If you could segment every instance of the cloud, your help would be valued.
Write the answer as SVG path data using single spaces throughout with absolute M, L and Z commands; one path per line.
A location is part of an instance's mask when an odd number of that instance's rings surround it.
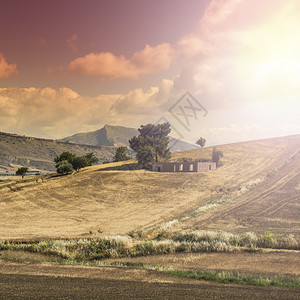
M 56 138 L 64 137 L 79 132 L 96 130 L 107 124 L 139 127 L 143 123 L 148 122 L 150 115 L 159 114 L 159 108 L 165 102 L 173 83 L 164 79 L 160 87 L 153 87 L 144 92 L 142 89 L 137 89 L 122 95 L 118 94 L 104 94 L 94 97 L 88 97 L 80 95 L 71 89 L 66 87 L 58 89 L 46 88 L 19 88 L 15 87 L 5 88 L 0 88 L 0 122 L 2 131 L 43 137 Z
M 214 0 L 207 8 L 196 32 L 181 39 L 177 44 L 178 51 L 187 57 L 178 76 L 174 79 L 174 90 L 188 90 L 204 101 L 208 109 L 238 109 L 242 106 L 259 101 L 275 102 L 295 99 L 299 93 L 300 89 L 297 83 L 300 79 L 300 38 L 298 33 L 300 29 L 300 23 L 299 2 L 295 1 L 282 2 L 278 0 L 261 2 L 257 0 Z
M 86 76 L 95 76 L 101 78 L 110 79 L 127 78 L 136 79 L 143 75 L 156 73 L 168 69 L 174 57 L 173 50 L 170 44 L 164 43 L 154 47 L 146 45 L 144 49 L 138 52 L 134 53 L 132 57 L 128 59 L 124 55 L 117 56 L 110 52 L 90 53 L 83 57 L 78 57 L 70 63 L 68 67 L 71 72 L 77 73 Z
M 72 51 L 77 52 L 78 50 L 76 43 L 76 42 L 78 38 L 77 34 L 73 34 L 70 38 L 66 39 L 66 42 L 69 47 Z
M 147 116 L 151 115 L 160 114 L 162 108 L 165 103 L 167 103 L 173 86 L 173 82 L 169 80 L 164 79 L 159 87 L 151 87 L 148 91 L 144 92 L 141 88 L 135 89 L 124 95 L 120 95 L 116 101 L 111 107 L 110 112 L 113 114 L 128 115 L 126 116 L 139 115 Z
M 0 53 L 0 80 L 2 79 L 6 79 L 14 75 L 16 75 L 18 74 L 17 67 L 16 63 L 12 64 L 7 63 L 6 59 L 2 53 Z
M 208 7 L 207 8 L 202 19 L 201 18 L 200 26 L 203 28 L 207 29 L 213 26 L 219 25 L 228 20 L 228 19 L 234 12 L 239 4 L 245 0 L 212 0 Z
M 2 131 L 12 132 L 44 137 L 57 138 L 62 137 L 77 132 L 86 131 L 94 129 L 108 121 L 106 117 L 111 105 L 119 95 L 102 95 L 95 97 L 85 97 L 81 96 L 71 89 L 67 88 L 62 88 L 57 90 L 50 88 L 17 88 L 0 88 L 0 122 Z
M 91 76 L 108 79 L 127 78 L 134 79 L 166 70 L 174 63 L 180 61 L 182 68 L 178 75 L 174 78 L 162 80 L 161 84 L 145 90 L 138 87 L 124 94 L 101 95 L 94 97 L 84 97 L 67 88 L 56 90 L 50 88 L 40 89 L 33 88 L 27 89 L 10 88 L 0 90 L 0 118 L 1 130 L 57 138 L 84 131 L 96 130 L 106 123 L 136 127 L 149 122 L 156 122 L 186 91 L 190 91 L 195 97 L 208 111 L 208 116 L 193 127 L 194 141 L 200 133 L 214 144 L 265 137 L 272 135 L 295 133 L 300 127 L 300 122 L 297 114 L 299 110 L 300 76 L 300 9 L 298 1 L 267 0 L 262 2 L 258 0 L 213 0 L 206 10 L 197 30 L 181 38 L 173 45 L 164 43 L 154 47 L 146 45 L 144 49 L 135 53 L 129 58 L 122 55 L 117 56 L 110 52 L 90 53 L 85 56 L 76 58 L 68 66 L 70 71 L 85 76 Z M 175 123 L 175 127 L 185 135 L 181 128 Z

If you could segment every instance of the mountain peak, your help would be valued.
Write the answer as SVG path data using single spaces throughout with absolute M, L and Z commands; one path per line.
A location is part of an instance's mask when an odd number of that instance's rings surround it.
M 68 137 L 61 139 L 61 141 L 67 141 L 73 143 L 79 144 L 83 144 L 95 146 L 113 146 L 117 147 L 121 146 L 125 146 L 129 147 L 129 141 L 133 136 L 137 136 L 139 133 L 137 129 L 116 125 L 110 125 L 106 124 L 100 129 L 92 132 L 82 133 L 78 133 Z M 170 137 L 170 149 L 172 152 L 185 150 L 189 150 L 198 148 L 197 146 L 181 141 L 176 141 L 174 138 Z

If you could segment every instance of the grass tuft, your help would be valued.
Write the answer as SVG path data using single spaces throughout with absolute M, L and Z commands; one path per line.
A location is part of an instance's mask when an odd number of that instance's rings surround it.
M 284 277 L 278 277 L 276 276 L 272 277 L 252 275 L 248 275 L 236 273 L 228 272 L 212 272 L 194 271 L 172 270 L 168 269 L 164 269 L 162 272 L 173 275 L 182 277 L 191 278 L 199 280 L 212 281 L 225 284 L 240 284 L 245 285 L 264 286 L 268 286 L 289 287 L 300 288 L 300 278 Z

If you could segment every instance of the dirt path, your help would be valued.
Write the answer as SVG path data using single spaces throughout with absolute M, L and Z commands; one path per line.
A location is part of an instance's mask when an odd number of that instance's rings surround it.
M 205 282 L 195 281 L 182 279 L 171 276 L 150 271 L 142 270 L 113 268 L 53 265 L 48 263 L 42 264 L 20 264 L 14 263 L 0 262 L 0 298 L 16 298 L 44 299 L 48 298 L 73 299 L 186 299 L 299 299 L 299 290 L 290 288 L 261 287 L 228 285 L 213 284 Z

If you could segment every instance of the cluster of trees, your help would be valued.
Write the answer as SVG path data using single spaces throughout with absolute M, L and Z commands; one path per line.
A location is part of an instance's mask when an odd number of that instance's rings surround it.
M 98 162 L 98 160 L 93 153 L 88 153 L 87 155 L 83 156 L 77 156 L 69 152 L 63 152 L 63 153 L 56 157 L 55 157 L 54 161 L 56 164 L 57 173 L 62 174 L 66 174 L 70 173 L 75 170 L 77 171 L 82 168 L 93 165 L 94 164 Z
M 168 135 L 171 131 L 171 125 L 167 122 L 165 123 L 156 125 L 152 124 L 142 125 L 138 130 L 140 135 L 132 137 L 129 142 L 131 149 L 136 152 L 136 157 L 139 163 L 143 165 L 143 167 L 147 169 L 151 167 L 152 163 L 159 160 L 167 160 L 171 157 L 171 153 L 168 147 L 169 141 Z

